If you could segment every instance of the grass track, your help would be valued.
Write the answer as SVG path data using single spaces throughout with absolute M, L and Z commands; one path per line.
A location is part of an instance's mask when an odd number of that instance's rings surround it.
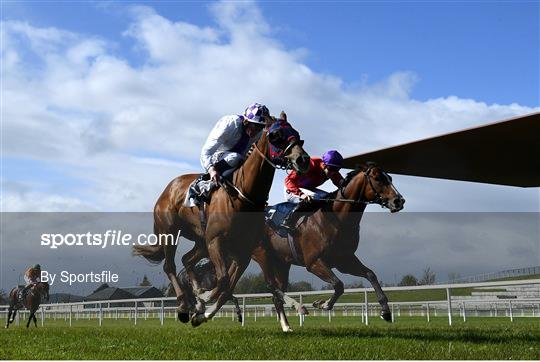
M 289 318 L 295 331 L 291 334 L 283 334 L 274 318 L 267 317 L 254 322 L 252 318 L 248 319 L 245 328 L 224 318 L 214 320 L 196 329 L 168 319 L 162 328 L 156 320 L 140 321 L 136 327 L 127 320 L 105 320 L 103 328 L 96 326 L 96 321 L 76 321 L 71 329 L 64 321 L 49 320 L 43 328 L 32 328 L 28 330 L 22 326 L 0 331 L 0 359 L 244 359 L 450 359 L 509 359 L 540 360 L 540 324 L 538 318 L 516 318 L 512 324 L 507 318 L 469 318 L 466 323 L 457 319 L 452 327 L 448 327 L 446 317 L 435 318 L 428 324 L 423 317 L 403 317 L 398 319 L 394 325 L 371 317 L 369 326 L 362 325 L 358 317 L 334 317 L 331 323 L 324 317 L 307 317 L 304 328 L 298 327 L 298 318 Z

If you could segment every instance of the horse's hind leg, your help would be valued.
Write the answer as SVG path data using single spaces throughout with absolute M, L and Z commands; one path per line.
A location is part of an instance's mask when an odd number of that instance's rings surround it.
M 35 327 L 37 328 L 37 319 L 35 315 L 35 311 L 32 315 L 33 315 L 33 319 Z
M 352 255 L 352 256 L 338 265 L 337 268 L 340 272 L 366 278 L 371 284 L 375 291 L 377 295 L 378 301 L 382 308 L 381 318 L 388 322 L 392 322 L 391 313 L 390 309 L 388 305 L 388 299 L 382 289 L 380 285 L 377 277 L 374 272 L 363 264 L 356 256 Z
M 208 299 L 217 301 L 203 314 L 199 312 L 193 316 L 191 320 L 192 326 L 196 327 L 212 318 L 215 314 L 231 297 L 232 293 L 226 258 L 223 252 L 223 237 L 217 236 L 208 243 L 208 254 L 210 259 L 214 265 L 216 276 L 216 288 L 213 289 Z
M 193 287 L 195 294 L 200 294 L 200 288 L 198 284 L 197 277 L 194 271 L 194 265 L 202 259 L 207 256 L 206 248 L 203 241 L 202 243 L 196 242 L 193 248 L 185 254 L 182 258 L 182 262 L 188 275 Z
M 325 301 L 319 300 L 314 302 L 313 305 L 314 307 L 325 310 L 331 310 L 339 297 L 343 294 L 344 290 L 344 286 L 342 282 L 333 272 L 326 264 L 325 262 L 320 259 L 318 259 L 307 267 L 308 271 L 314 274 L 324 281 L 331 284 L 334 289 L 334 293 L 329 299 Z
M 233 296 L 232 295 L 231 299 L 235 307 L 235 311 L 237 315 L 237 318 L 238 322 L 242 323 L 243 316 L 242 315 L 242 311 L 239 305 L 239 302 L 237 298 Z

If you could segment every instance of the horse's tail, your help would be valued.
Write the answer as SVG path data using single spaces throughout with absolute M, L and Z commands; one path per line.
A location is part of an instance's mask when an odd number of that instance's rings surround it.
M 164 260 L 165 256 L 163 245 L 159 244 L 154 245 L 138 245 L 133 247 L 132 254 L 136 256 L 142 256 L 152 263 L 157 264 Z

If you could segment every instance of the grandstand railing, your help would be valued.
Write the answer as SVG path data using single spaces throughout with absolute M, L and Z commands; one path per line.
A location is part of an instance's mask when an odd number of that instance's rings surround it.
M 384 287 L 385 292 L 395 291 L 446 290 L 446 300 L 389 302 L 393 320 L 395 316 L 424 316 L 429 323 L 431 317 L 447 316 L 449 325 L 451 325 L 456 314 L 465 321 L 467 317 L 485 316 L 498 317 L 507 317 L 511 322 L 516 317 L 540 317 L 540 298 L 499 299 L 495 300 L 478 299 L 456 300 L 452 299 L 452 290 L 463 288 L 492 288 L 531 285 L 540 285 L 540 279 L 436 285 L 409 286 L 403 287 Z M 46 304 L 42 304 L 38 313 L 43 326 L 46 319 L 64 319 L 71 326 L 74 320 L 85 319 L 97 319 L 98 325 L 102 326 L 104 320 L 128 318 L 135 324 L 142 319 L 157 318 L 162 326 L 166 318 L 176 318 L 175 305 L 176 297 L 164 297 L 160 298 L 145 298 Z M 368 302 L 368 293 L 374 293 L 374 288 L 354 288 L 345 290 L 344 294 L 359 296 L 357 303 L 337 303 L 332 311 L 323 311 L 307 306 L 312 316 L 327 316 L 329 321 L 340 312 L 344 316 L 357 316 L 368 326 L 370 317 L 377 316 L 380 308 L 378 303 Z M 242 326 L 246 321 L 251 315 L 255 319 L 274 314 L 273 304 L 246 304 L 246 301 L 272 297 L 271 293 L 257 293 L 253 294 L 234 294 L 242 303 Z M 285 293 L 302 304 L 303 298 L 308 296 L 333 294 L 333 290 L 291 292 Z M 230 317 L 235 320 L 234 306 L 227 304 L 215 317 Z M 29 311 L 22 310 L 18 313 L 16 323 L 20 324 L 20 319 L 27 318 Z M 7 318 L 8 306 L 0 306 L 0 314 Z M 306 316 L 296 314 L 299 319 L 300 327 L 304 324 Z

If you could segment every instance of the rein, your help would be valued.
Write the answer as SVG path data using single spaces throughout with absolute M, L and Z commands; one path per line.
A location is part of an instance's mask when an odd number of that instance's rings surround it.
M 331 198 L 333 199 L 327 198 L 318 201 L 339 202 L 355 204 L 380 204 L 382 198 L 380 194 L 373 185 L 372 180 L 369 174 L 373 167 L 369 167 L 366 171 L 362 171 L 370 186 L 373 190 L 376 196 L 374 200 L 366 201 L 362 200 L 363 195 L 367 186 L 367 182 L 364 182 L 361 190 L 360 191 L 360 195 L 358 199 L 343 199 Z M 339 188 L 338 193 L 341 193 L 342 196 L 345 196 L 343 192 L 345 186 Z
M 278 169 L 287 170 L 291 168 L 287 165 L 288 166 L 281 166 L 277 165 L 270 160 L 258 147 L 257 144 L 254 144 L 254 148 L 267 163 L 275 169 Z M 296 142 L 291 142 L 291 144 L 289 144 L 284 152 L 288 151 L 290 148 L 296 144 Z

